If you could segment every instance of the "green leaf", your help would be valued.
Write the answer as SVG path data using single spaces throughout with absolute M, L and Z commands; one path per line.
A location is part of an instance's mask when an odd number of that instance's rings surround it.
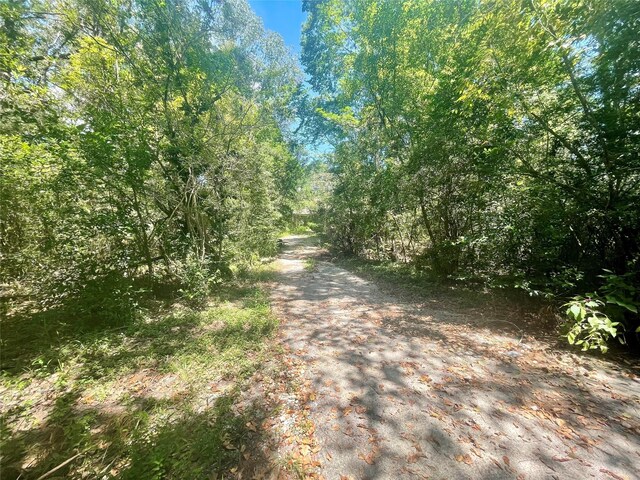
M 627 301 L 622 300 L 616 297 L 611 296 L 607 296 L 606 299 L 607 299 L 607 303 L 614 304 L 622 307 L 629 311 L 634 313 L 638 313 L 638 311 L 637 306 Z
M 580 320 L 581 316 L 582 309 L 581 305 L 575 304 L 571 305 L 571 306 L 567 312 L 569 314 L 576 320 Z
M 587 319 L 588 322 L 591 327 L 596 328 L 600 326 L 602 322 L 597 318 L 597 317 L 593 316 Z

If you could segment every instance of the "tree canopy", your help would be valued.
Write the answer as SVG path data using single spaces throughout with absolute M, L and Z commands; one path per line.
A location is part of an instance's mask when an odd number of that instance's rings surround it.
M 214 283 L 228 274 L 230 265 L 241 265 L 273 252 L 279 226 L 286 217 L 301 174 L 300 162 L 288 129 L 294 114 L 291 103 L 301 77 L 296 61 L 277 34 L 266 32 L 245 1 L 121 0 L 11 0 L 0 5 L 2 24 L 0 31 L 1 113 L 0 139 L 2 211 L 0 217 L 3 280 L 36 289 L 38 298 L 56 305 L 94 285 L 98 289 L 87 305 L 92 314 L 99 314 L 105 284 L 122 298 L 135 278 L 177 278 L 190 282 Z
M 605 268 L 638 284 L 640 224 L 640 4 L 629 0 L 497 0 L 485 1 L 411 0 L 403 1 L 305 1 L 308 19 L 304 28 L 302 60 L 317 95 L 311 108 L 317 125 L 336 148 L 331 162 L 337 184 L 330 205 L 329 237 L 344 251 L 379 259 L 412 261 L 445 276 L 472 278 L 506 278 L 529 289 L 595 288 L 603 283 L 599 276 Z
M 371 258 L 405 262 L 443 277 L 516 285 L 535 293 L 601 291 L 582 300 L 613 295 L 626 320 L 636 309 L 640 246 L 640 5 L 632 0 L 500 0 L 306 1 L 301 56 L 306 76 L 279 36 L 266 31 L 245 0 L 9 0 L 0 6 L 0 112 L 1 201 L 0 224 L 3 283 L 24 290 L 44 306 L 62 305 L 88 294 L 86 314 L 102 314 L 102 298 L 132 298 L 137 282 L 177 281 L 198 296 L 239 268 L 275 251 L 277 235 L 304 205 L 316 205 L 310 184 L 323 177 L 324 217 L 328 241 L 342 251 Z M 329 145 L 329 180 L 322 164 L 304 166 L 304 142 Z

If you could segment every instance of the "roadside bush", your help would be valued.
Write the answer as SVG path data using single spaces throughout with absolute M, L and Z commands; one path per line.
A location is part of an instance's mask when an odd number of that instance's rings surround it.
M 232 272 L 228 267 L 210 259 L 206 259 L 203 261 L 191 252 L 184 261 L 178 264 L 177 274 L 179 278 L 181 285 L 179 292 L 182 298 L 195 305 L 202 305 L 206 300 L 213 288 L 232 276 Z
M 638 307 L 640 303 L 637 289 L 631 282 L 633 274 L 619 275 L 608 271 L 602 276 L 604 283 L 597 292 L 575 297 L 565 305 L 567 318 L 564 325 L 566 331 L 565 336 L 570 344 L 580 346 L 583 351 L 597 349 L 604 353 L 609 349 L 608 344 L 612 339 L 617 339 L 624 344 L 628 343 L 632 338 L 635 343 L 640 329 L 638 314 Z

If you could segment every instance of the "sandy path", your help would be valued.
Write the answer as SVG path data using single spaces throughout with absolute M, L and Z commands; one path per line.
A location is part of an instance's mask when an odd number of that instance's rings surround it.
M 305 270 L 305 259 L 319 253 L 310 240 L 291 236 L 279 261 L 280 280 L 273 292 L 274 305 L 282 321 L 282 338 L 293 354 L 302 357 L 308 366 L 306 374 L 317 394 L 310 406 L 320 450 L 321 474 L 327 479 L 387 479 L 410 478 L 451 479 L 631 479 L 640 478 L 640 381 L 636 375 L 599 361 L 552 350 L 536 341 L 518 343 L 519 338 L 471 327 L 456 314 L 444 311 L 424 311 L 384 294 L 375 285 L 329 263 L 318 261 L 315 271 Z

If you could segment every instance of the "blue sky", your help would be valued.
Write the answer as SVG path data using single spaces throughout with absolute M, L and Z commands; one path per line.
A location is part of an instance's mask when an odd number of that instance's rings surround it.
M 302 0 L 248 0 L 253 9 L 262 19 L 266 28 L 278 33 L 283 37 L 286 44 L 291 47 L 296 54 L 300 54 L 300 42 L 301 26 L 307 14 L 302 12 Z
M 283 38 L 286 44 L 292 49 L 295 54 L 299 55 L 301 49 L 300 45 L 301 31 L 302 24 L 306 18 L 307 14 L 302 12 L 302 0 L 248 0 L 251 6 L 258 16 L 262 18 L 265 28 L 279 33 Z M 324 154 L 332 151 L 332 147 L 322 141 L 318 144 L 314 145 L 308 145 L 308 152 L 312 158 L 316 154 Z

